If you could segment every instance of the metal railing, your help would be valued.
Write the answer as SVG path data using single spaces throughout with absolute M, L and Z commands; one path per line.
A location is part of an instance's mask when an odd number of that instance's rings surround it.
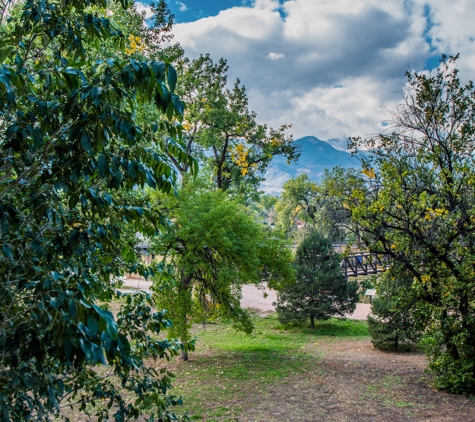
M 355 277 L 365 275 L 377 274 L 386 270 L 389 268 L 390 264 L 388 256 L 383 254 L 369 253 L 360 253 L 344 257 L 341 264 L 341 267 L 346 277 Z

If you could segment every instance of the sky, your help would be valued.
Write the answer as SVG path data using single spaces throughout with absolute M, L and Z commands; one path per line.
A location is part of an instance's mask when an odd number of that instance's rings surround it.
M 461 78 L 466 81 L 475 79 L 475 0 L 469 0 L 211 0 L 168 0 L 168 6 L 175 15 L 177 24 L 173 27 L 174 41 L 180 43 L 188 57 L 195 58 L 208 52 L 215 61 L 224 56 L 230 68 L 230 82 L 238 78 L 246 86 L 251 109 L 257 113 L 259 122 L 275 127 L 285 124 L 293 124 L 291 131 L 295 138 L 311 135 L 323 140 L 351 136 L 369 136 L 385 130 L 389 116 L 387 110 L 392 110 L 402 102 L 406 71 L 428 71 L 437 66 L 441 54 L 460 54 L 459 66 Z M 146 10 L 146 3 L 136 3 L 139 9 Z

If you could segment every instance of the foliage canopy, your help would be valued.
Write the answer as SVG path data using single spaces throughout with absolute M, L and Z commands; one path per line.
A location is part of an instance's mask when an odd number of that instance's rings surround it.
M 173 190 L 177 175 L 169 156 L 159 147 L 159 131 L 167 131 L 171 141 L 167 152 L 177 161 L 192 165 L 193 161 L 176 139 L 180 131 L 172 121 L 181 121 L 184 105 L 174 91 L 178 79 L 172 64 L 145 59 L 134 52 L 126 53 L 126 36 L 107 15 L 109 4 L 103 0 L 43 1 L 31 0 L 20 4 L 4 3 L 0 55 L 0 243 L 0 414 L 2 420 L 48 419 L 48 415 L 60 412 L 63 399 L 77 405 L 81 411 L 96 412 L 97 420 L 126 420 L 145 414 L 160 420 L 173 419 L 167 407 L 178 400 L 166 395 L 171 379 L 166 372 L 161 375 L 146 365 L 146 359 L 167 357 L 178 352 L 179 344 L 152 336 L 170 325 L 163 312 L 153 312 L 150 297 L 140 294 L 123 299 L 123 307 L 115 317 L 105 304 L 118 295 L 116 279 L 126 271 L 135 271 L 147 275 L 155 270 L 138 265 L 131 233 L 155 234 L 160 221 L 160 215 L 149 208 L 139 194 L 141 188 L 146 186 L 166 192 Z M 140 120 L 140 110 L 146 107 L 154 109 L 159 119 L 154 122 Z M 113 383 L 95 366 L 107 364 L 119 383 Z
M 254 195 L 270 162 L 275 155 L 283 155 L 289 161 L 296 161 L 299 155 L 298 148 L 292 141 L 292 137 L 286 136 L 288 126 L 284 125 L 277 129 L 269 128 L 264 124 L 258 124 L 256 113 L 249 110 L 248 98 L 245 88 L 238 79 L 231 88 L 227 88 L 228 78 L 228 66 L 226 60 L 221 59 L 216 63 L 206 54 L 194 60 L 184 59 L 179 69 L 180 83 L 177 88 L 180 95 L 187 103 L 184 124 L 184 139 L 187 143 L 188 153 L 192 152 L 201 157 L 202 161 L 208 163 L 213 172 L 213 178 L 217 188 L 236 192 L 245 199 Z M 186 167 L 178 166 L 185 171 Z
M 377 296 L 372 300 L 371 313 L 367 319 L 373 345 L 380 350 L 401 351 L 412 350 L 421 337 L 421 332 L 419 324 L 417 324 L 413 315 L 414 311 L 410 303 L 403 299 L 407 294 L 410 289 L 413 282 L 413 277 L 397 263 L 394 263 L 392 267 L 378 277 L 377 288 Z
M 432 74 L 407 73 L 407 100 L 392 115 L 392 133 L 365 140 L 355 138 L 354 146 L 371 149 L 373 159 L 366 162 L 363 172 L 365 184 L 358 183 L 350 195 L 346 195 L 345 202 L 362 233 L 362 238 L 372 251 L 384 253 L 402 265 L 414 279 L 406 299 L 416 311 L 416 317 L 432 341 L 429 351 L 430 367 L 437 375 L 436 386 L 455 392 L 473 393 L 475 389 L 475 293 L 474 284 L 475 266 L 475 155 L 475 91 L 473 83 L 462 84 L 455 68 L 457 57 L 448 58 L 444 56 L 438 69 Z
M 292 255 L 284 240 L 267 231 L 263 225 L 240 203 L 232 199 L 222 190 L 210 190 L 196 191 L 195 187 L 190 186 L 181 189 L 178 199 L 170 214 L 174 220 L 156 241 L 157 251 L 170 271 L 170 275 L 165 272 L 157 275 L 156 299 L 161 305 L 172 304 L 170 312 L 175 325 L 169 334 L 179 336 L 184 343 L 189 340 L 189 324 L 196 317 L 214 312 L 221 316 L 231 320 L 236 328 L 250 333 L 253 328 L 249 313 L 240 307 L 241 285 L 247 283 L 258 284 L 265 281 L 270 288 L 277 288 L 292 281 L 293 273 L 291 265 Z

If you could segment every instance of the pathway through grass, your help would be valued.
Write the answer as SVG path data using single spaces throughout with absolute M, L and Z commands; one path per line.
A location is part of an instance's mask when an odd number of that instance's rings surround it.
M 206 421 L 315 422 L 344 421 L 367 422 L 418 420 L 430 422 L 453 421 L 475 422 L 475 401 L 471 398 L 457 396 L 434 390 L 430 386 L 430 378 L 425 374 L 426 360 L 422 354 L 400 354 L 379 352 L 372 347 L 365 321 L 331 320 L 319 323 L 316 330 L 297 328 L 284 329 L 272 315 L 255 318 L 256 331 L 251 335 L 235 332 L 228 323 L 195 327 L 194 331 L 198 338 L 197 351 L 191 354 L 189 362 L 174 361 L 172 370 L 176 371 L 175 392 L 184 398 L 184 408 L 189 410 L 192 419 Z
M 298 374 L 313 372 L 318 373 L 323 354 L 318 348 L 319 341 L 330 342 L 339 339 L 350 339 L 368 338 L 368 330 L 365 322 L 348 320 L 344 321 L 332 319 L 318 324 L 316 330 L 305 329 L 296 327 L 287 329 L 280 325 L 274 316 L 255 317 L 256 328 L 252 335 L 237 332 L 228 324 L 220 324 L 195 327 L 195 333 L 198 337 L 197 352 L 192 354 L 189 362 L 177 363 L 176 369 L 177 377 L 175 393 L 182 394 L 187 408 L 192 410 L 193 418 L 211 420 L 231 420 L 240 416 L 253 399 L 267 400 L 269 387 L 285 384 L 285 380 Z

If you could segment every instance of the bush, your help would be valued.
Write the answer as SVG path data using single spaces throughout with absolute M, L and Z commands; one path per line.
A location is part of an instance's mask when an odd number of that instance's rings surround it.
M 421 339 L 420 330 L 416 329 L 412 311 L 408 303 L 404 303 L 400 298 L 403 298 L 405 290 L 412 284 L 412 277 L 406 273 L 393 266 L 391 270 L 381 276 L 377 287 L 378 297 L 373 299 L 371 310 L 372 314 L 368 316 L 368 326 L 372 339 L 373 345 L 378 349 L 388 351 L 405 351 L 413 349 L 415 344 Z

